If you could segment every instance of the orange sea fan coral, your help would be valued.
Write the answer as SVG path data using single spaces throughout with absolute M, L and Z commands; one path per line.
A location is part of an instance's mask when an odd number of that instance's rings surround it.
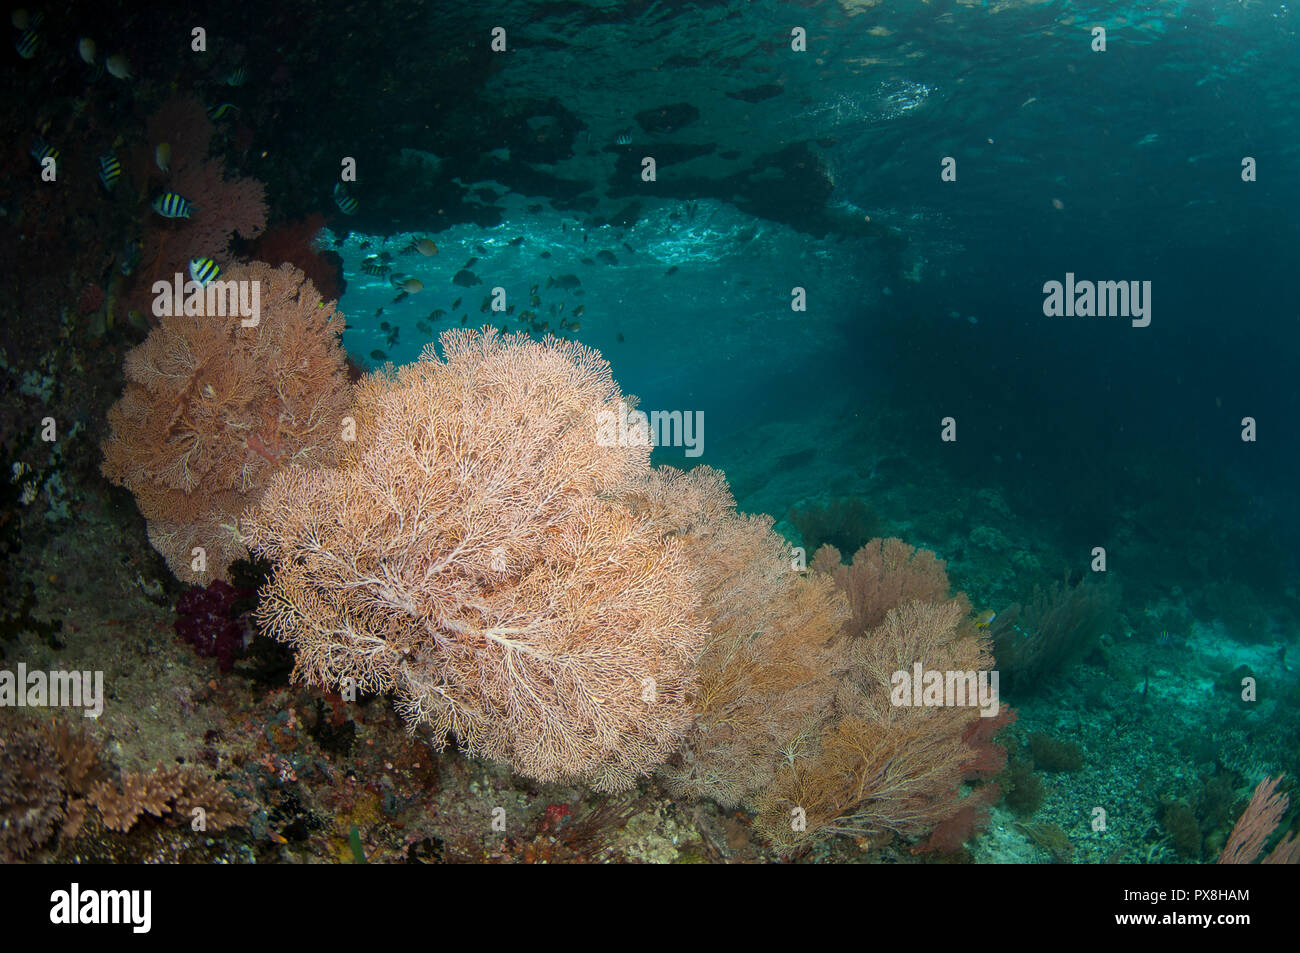
M 1233 828 L 1226 844 L 1217 861 L 1218 864 L 1249 864 L 1255 861 L 1287 812 L 1290 804 L 1290 796 L 1276 792 L 1285 775 L 1265 777 L 1257 786 L 1247 807 Z M 1287 833 L 1275 844 L 1274 849 L 1260 862 L 1264 864 L 1300 864 L 1300 837 L 1293 833 Z
M 692 665 L 706 637 L 683 548 L 615 498 L 621 487 L 648 471 L 649 447 L 603 445 L 598 438 L 598 412 L 616 412 L 622 396 L 600 355 L 575 343 L 486 331 L 444 333 L 442 360 L 430 345 L 416 364 L 370 375 L 357 388 L 356 410 L 363 446 L 356 460 L 330 471 L 292 468 L 280 475 L 242 524 L 250 549 L 275 562 L 273 579 L 263 591 L 259 618 L 266 631 L 297 648 L 297 676 L 313 684 L 336 686 L 351 678 L 360 688 L 393 690 L 411 726 L 427 725 L 441 744 L 453 735 L 467 751 L 506 761 L 520 774 L 546 781 L 572 777 L 605 792 L 626 788 L 669 756 L 691 723 Z
M 646 477 L 629 496 L 634 510 L 650 516 L 661 532 L 681 541 L 690 561 L 711 635 L 698 664 L 697 719 L 683 746 L 660 771 L 673 795 L 712 799 L 733 808 L 771 782 L 781 758 L 816 735 L 835 695 L 830 646 L 848 615 L 844 599 L 824 575 L 805 576 L 795 570 L 789 546 L 771 529 L 771 517 L 739 514 L 723 474 L 706 466 L 683 472 L 662 466 Z
M 767 519 L 737 515 L 721 475 L 700 467 L 686 475 L 664 470 L 647 479 L 638 505 L 685 545 L 713 634 L 699 664 L 698 718 L 682 749 L 661 771 L 674 794 L 710 798 L 728 807 L 741 802 L 757 811 L 756 827 L 781 851 L 794 851 L 829 833 L 893 832 L 911 838 L 934 834 L 922 849 L 955 849 L 981 820 L 998 791 L 990 784 L 963 798 L 964 782 L 989 779 L 1003 765 L 1004 753 L 991 739 L 1011 715 L 1006 709 L 986 719 L 972 706 L 894 705 L 891 676 L 920 663 L 926 671 L 982 673 L 992 665 L 988 636 L 970 624 L 965 596 L 950 597 L 943 562 L 898 540 L 873 540 L 845 567 L 833 547 L 820 549 L 806 578 L 790 571 L 790 553 L 773 537 Z
M 344 325 L 332 302 L 322 302 L 302 273 L 287 265 L 277 268 L 258 262 L 229 269 L 225 280 L 258 283 L 262 313 L 257 327 L 244 328 L 239 317 L 167 316 L 125 360 L 125 393 L 107 415 L 112 432 L 104 444 L 103 472 L 112 482 L 130 489 L 149 524 L 150 540 L 180 579 L 200 584 L 224 577 L 231 561 L 247 553 L 234 528 L 239 512 L 258 499 L 270 476 L 289 464 L 319 466 L 336 464 L 350 447 L 343 439 L 343 420 L 350 406 L 343 352 L 338 340 Z M 204 549 L 205 570 L 194 569 L 195 546 Z
M 984 672 L 994 664 L 985 635 L 962 629 L 965 601 L 954 599 L 938 603 L 913 602 L 888 611 L 880 627 L 847 644 L 847 661 L 837 702 L 837 715 L 818 739 L 781 766 L 774 783 L 758 798 L 758 826 L 780 849 L 791 850 L 809 842 L 821 831 L 860 834 L 886 830 L 912 837 L 926 833 L 967 806 L 959 794 L 963 781 L 987 774 L 987 756 L 978 749 L 989 744 L 978 709 L 967 706 L 896 705 L 891 698 L 890 676 L 919 662 L 926 671 Z
M 946 599 L 949 587 L 945 563 L 928 550 L 916 548 L 897 538 L 880 539 L 876 538 L 864 545 L 854 554 L 851 565 L 842 565 L 840 551 L 829 545 L 821 547 L 814 556 L 811 568 L 816 572 L 831 575 L 839 589 L 847 595 L 852 615 L 848 634 L 855 637 L 882 624 L 888 611 L 911 601 L 938 602 Z

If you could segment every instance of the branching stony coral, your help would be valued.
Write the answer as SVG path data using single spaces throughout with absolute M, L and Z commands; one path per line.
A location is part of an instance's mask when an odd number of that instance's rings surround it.
M 204 831 L 218 831 L 244 823 L 248 816 L 248 809 L 202 769 L 191 765 L 150 773 L 122 773 L 119 783 L 102 781 L 91 788 L 87 798 L 100 812 L 104 825 L 112 831 L 128 832 L 144 813 L 159 818 L 174 812 L 188 822 L 193 817 L 202 816 Z
M 616 412 L 622 396 L 600 355 L 577 344 L 487 331 L 445 333 L 442 360 L 428 347 L 418 363 L 368 377 L 356 389 L 359 455 L 338 469 L 291 469 L 280 475 L 241 524 L 249 547 L 276 565 L 258 614 L 265 630 L 298 649 L 296 675 L 312 683 L 392 690 L 411 725 L 427 725 L 441 744 L 453 735 L 466 750 L 508 762 L 518 773 L 541 780 L 575 778 L 603 791 L 626 788 L 669 756 L 692 721 L 693 667 L 706 635 L 683 548 L 617 499 L 618 490 L 649 471 L 646 446 L 602 446 L 597 429 L 600 411 Z
M 41 848 L 76 836 L 93 806 L 107 830 L 127 833 L 145 812 L 158 818 L 174 812 L 186 821 L 202 816 L 204 830 L 217 831 L 246 822 L 248 809 L 205 769 L 192 765 L 145 773 L 117 774 L 100 761 L 99 748 L 89 736 L 61 721 L 49 722 L 6 715 L 0 728 L 0 863 L 22 860 Z

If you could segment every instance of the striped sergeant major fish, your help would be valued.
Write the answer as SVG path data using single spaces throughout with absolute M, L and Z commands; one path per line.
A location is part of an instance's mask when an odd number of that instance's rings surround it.
M 27 29 L 15 39 L 15 49 L 23 59 L 34 59 L 40 45 L 40 38 L 34 29 Z
M 350 194 L 342 182 L 337 182 L 334 187 L 333 194 L 336 204 L 343 213 L 349 215 L 353 215 L 357 212 L 359 205 L 358 201 Z
M 193 209 L 188 200 L 175 192 L 164 192 L 154 202 L 151 207 L 160 215 L 167 218 L 190 218 Z
M 99 157 L 99 179 L 106 191 L 111 191 L 122 174 L 121 164 L 114 154 L 108 153 Z
M 216 262 L 210 257 L 194 258 L 189 263 L 189 270 L 192 279 L 202 287 L 206 288 L 208 284 L 220 275 L 220 269 Z
M 42 164 L 47 158 L 51 158 L 57 161 L 59 155 L 58 151 L 41 137 L 38 136 L 34 138 L 30 153 L 32 157 L 36 160 L 38 164 Z

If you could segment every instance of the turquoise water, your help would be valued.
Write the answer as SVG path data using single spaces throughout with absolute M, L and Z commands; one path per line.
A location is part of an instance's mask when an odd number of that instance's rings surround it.
M 513 32 L 513 54 L 492 65 L 483 100 L 515 119 L 457 141 L 427 128 L 422 172 L 406 157 L 401 184 L 373 182 L 372 194 L 403 230 L 329 231 L 320 242 L 344 257 L 349 352 L 370 364 L 409 361 L 446 326 L 544 331 L 531 320 L 480 308 L 494 286 L 521 312 L 538 284 L 542 321 L 585 304 L 579 332 L 557 332 L 598 349 L 642 407 L 702 411 L 706 433 L 702 458 L 661 446 L 655 462 L 725 469 L 743 510 L 771 513 L 792 544 L 806 543 L 796 511 L 864 501 L 871 517 L 844 534 L 896 535 L 936 551 L 975 606 L 999 610 L 1062 577 L 1094 576 L 1094 546 L 1105 549 L 1119 610 L 1072 663 L 1020 697 L 1020 740 L 1037 731 L 1080 745 L 1087 755 L 1079 772 L 1048 774 L 1046 804 L 1035 817 L 1073 834 L 1077 859 L 1190 860 L 1211 849 L 1168 834 L 1171 804 L 1191 805 L 1205 843 L 1219 843 L 1206 792 L 1217 783 L 1242 790 L 1264 773 L 1295 769 L 1297 591 L 1294 416 L 1297 313 L 1288 291 L 1295 232 L 1297 132 L 1287 84 L 1297 52 L 1293 16 L 1284 5 L 1114 4 L 823 4 L 804 10 L 757 3 L 699 8 L 654 4 L 625 15 L 597 7 L 556 8 Z M 1146 295 L 1147 314 L 1046 316 L 1047 282 L 1122 281 Z M 411 178 L 436 191 L 450 175 L 475 191 L 475 222 L 444 226 L 404 198 Z M 985 860 L 1034 860 L 1008 801 L 975 856 Z M 425 289 L 397 303 L 387 278 L 363 275 L 361 259 L 384 251 Z M 1271 703 L 1233 704 L 1231 672 L 1255 674 L 1278 690 Z M 540 156 L 528 133 L 555 131 L 561 114 L 579 123 L 564 147 Z M 1112 806 L 1124 844 L 1088 831 L 1086 804 Z M 440 246 L 432 260 L 402 249 L 426 234 Z M 451 280 L 470 258 L 482 284 L 464 288 Z M 807 25 L 808 52 L 791 52 L 788 29 Z M 583 291 L 545 288 L 548 277 L 577 275 Z M 654 183 L 638 178 L 644 156 L 661 157 Z M 791 308 L 793 288 L 806 289 L 807 310 Z M 1243 440 L 1247 417 L 1260 423 L 1258 440 Z M 391 348 L 379 321 L 402 329 Z M 958 439 L 940 439 L 950 416 Z
M 0 655 L 6 668 L 105 670 L 113 702 L 83 738 L 112 789 L 86 823 L 61 826 L 87 805 L 68 742 L 6 710 L 0 776 L 4 860 L 541 860 L 1204 863 L 1217 859 L 1258 784 L 1281 775 L 1288 797 L 1300 768 L 1300 509 L 1296 495 L 1300 307 L 1294 294 L 1300 173 L 1296 15 L 1286 3 L 876 2 L 523 2 L 338 5 L 300 2 L 224 8 L 203 52 L 189 48 L 193 14 L 175 6 L 16 11 L 5 117 L 15 173 L 0 186 L 3 374 Z M 385 624 L 368 645 L 439 700 L 434 664 L 463 648 L 476 662 L 441 678 L 482 702 L 471 673 L 498 672 L 499 625 L 477 642 L 438 612 L 462 596 L 473 612 L 573 555 L 535 556 L 564 533 L 553 527 L 434 594 L 402 590 L 403 572 L 438 581 L 482 516 L 379 508 L 414 541 L 361 552 L 359 577 L 328 598 L 371 598 L 341 625 L 272 626 L 270 586 L 309 563 L 320 537 L 361 524 L 342 483 L 359 457 L 378 467 L 373 432 L 328 443 L 361 375 L 445 355 L 441 333 L 486 328 L 593 348 L 640 410 L 692 421 L 691 437 L 654 446 L 652 465 L 722 470 L 741 514 L 766 514 L 776 535 L 758 557 L 699 512 L 654 523 L 658 549 L 689 551 L 702 631 L 745 625 L 736 652 L 807 669 L 756 705 L 777 720 L 805 703 L 807 725 L 763 728 L 742 767 L 757 777 L 740 795 L 700 767 L 746 725 L 685 691 L 671 749 L 612 795 L 581 771 L 527 772 L 523 748 L 470 743 L 469 720 L 455 721 L 443 753 L 403 731 L 401 681 L 363 678 L 362 704 L 346 693 L 354 621 L 378 605 Z M 914 601 L 932 606 L 960 598 L 959 646 L 988 644 L 1007 705 L 994 741 L 967 724 L 932 817 L 909 826 L 865 794 L 825 809 L 816 838 L 782 843 L 784 810 L 863 767 L 826 768 L 834 729 L 869 723 L 896 765 L 926 746 L 863 715 L 873 701 L 861 653 L 896 640 L 900 672 L 924 653 L 923 623 L 888 631 Z M 301 328 L 337 293 L 348 372 L 329 329 L 315 358 L 255 336 L 212 338 L 149 314 L 150 286 L 194 255 L 237 277 L 289 260 L 312 277 Z M 204 842 L 106 802 L 130 796 L 129 774 L 188 764 L 241 805 L 231 833 Z M 835 637 L 765 643 L 814 612 L 790 593 L 821 584 L 854 597 L 854 622 L 826 623 Z M 251 546 L 250 516 L 273 484 L 271 521 L 310 500 L 300 549 Z M 890 590 L 891 572 L 927 574 L 880 539 L 933 552 L 947 579 Z M 584 502 L 642 515 L 655 508 L 616 480 Z M 531 722 L 564 727 L 606 704 L 593 688 L 574 706 Z M 191 218 L 161 219 L 151 204 L 166 189 L 190 191 Z M 566 625 L 599 601 L 564 591 L 546 601 Z M 710 657 L 701 640 L 681 677 L 708 682 Z M 472 486 L 484 457 L 475 451 L 447 472 Z M 310 654 L 311 637 L 340 650 L 337 671 Z M 294 463 L 323 481 L 282 489 Z M 22 764 L 42 765 L 42 785 L 19 784 Z M 276 377 L 308 369 L 307 396 Z M 1268 847 L 1298 823 L 1288 804 Z M 508 802 L 508 838 L 487 817 Z M 704 591 L 734 559 L 748 569 Z M 535 486 L 494 497 L 508 511 Z M 824 543 L 841 554 L 806 571 Z M 819 784 L 778 786 L 807 769 Z

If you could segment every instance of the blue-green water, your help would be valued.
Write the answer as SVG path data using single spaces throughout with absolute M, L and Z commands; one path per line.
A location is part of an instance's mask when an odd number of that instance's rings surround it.
M 6 120 L 18 174 L 0 190 L 6 258 L 4 465 L 13 473 L 4 516 L 4 658 L 48 667 L 108 655 L 103 593 L 131 594 L 110 616 L 170 627 L 179 590 L 129 499 L 100 476 L 100 449 L 127 352 L 150 333 L 140 295 L 186 232 L 148 211 L 168 179 L 151 124 L 174 95 L 192 95 L 215 119 L 208 153 L 225 174 L 265 184 L 267 236 L 218 234 L 202 251 L 227 268 L 280 253 L 337 287 L 354 374 L 413 362 L 447 330 L 485 327 L 575 341 L 598 351 L 642 410 L 687 414 L 698 443 L 655 447 L 653 464 L 724 470 L 741 512 L 767 514 L 788 547 L 836 545 L 846 561 L 870 539 L 895 537 L 935 553 L 993 646 L 1017 720 L 1001 736 L 1010 765 L 995 777 L 966 778 L 989 811 L 952 853 L 980 862 L 1213 862 L 1261 779 L 1300 773 L 1300 512 L 1294 486 L 1300 455 L 1300 310 L 1294 291 L 1300 180 L 1297 17 L 1285 3 L 873 2 L 521 2 L 230 7 L 202 55 L 175 41 L 189 13 L 172 7 L 46 12 L 36 56 L 16 21 Z M 436 840 L 440 857 L 538 859 L 483 844 L 458 855 L 447 805 L 470 787 L 463 761 L 447 762 L 443 803 L 423 775 L 402 789 L 422 839 L 389 843 L 320 776 L 345 771 L 373 778 L 374 764 L 307 745 L 324 768 L 303 797 L 350 835 L 283 845 L 269 789 L 286 782 L 289 744 L 257 721 L 288 682 L 289 651 L 268 662 L 256 654 L 271 639 L 242 635 L 229 706 L 192 717 L 198 674 L 177 675 L 176 702 L 198 735 L 158 716 L 155 737 L 111 761 L 121 771 L 200 751 L 217 723 L 241 740 L 211 756 L 256 806 L 244 857 L 297 860 L 348 852 L 383 861 Z M 914 860 L 921 836 L 896 831 L 820 841 L 803 859 Z M 774 859 L 760 834 L 711 806 L 719 834 L 691 828 L 708 859 Z M 536 840 L 555 840 L 556 804 L 599 803 L 582 787 L 525 795 Z M 66 185 L 44 187 L 27 155 L 34 134 L 61 150 Z M 83 35 L 131 59 L 132 79 L 113 78 L 76 50 Z M 1026 663 L 1024 646 L 1041 631 L 1067 632 L 1060 661 Z M 47 452 L 30 433 L 49 414 L 81 441 Z M 100 188 L 92 162 L 111 149 L 127 169 L 119 186 Z M 93 545 L 98 576 L 83 580 L 61 560 Z M 105 753 L 137 730 L 108 720 L 92 740 Z M 1096 603 L 1050 616 L 1081 579 Z M 403 737 L 392 715 L 364 728 L 397 747 Z M 242 583 L 251 605 L 269 570 L 261 564 Z M 58 629 L 68 604 L 85 614 L 75 631 Z M 1053 283 L 1079 292 L 1054 312 Z M 296 685 L 323 725 L 326 702 Z M 504 767 L 493 783 L 531 790 Z M 670 801 L 648 774 L 639 793 Z M 178 409 L 203 392 L 198 375 Z M 121 677 L 151 670 L 136 659 Z
M 976 605 L 999 609 L 1057 578 L 1090 575 L 1098 546 L 1123 594 L 1120 611 L 1083 657 L 1022 701 L 1021 728 L 1070 739 L 1086 752 L 1082 774 L 1059 775 L 1039 816 L 1076 834 L 1079 859 L 1192 859 L 1201 853 L 1159 826 L 1175 802 L 1191 804 L 1210 843 L 1209 787 L 1295 767 L 1296 550 L 1299 525 L 1294 489 L 1300 313 L 1291 295 L 1299 140 L 1290 89 L 1297 53 L 1294 17 L 1284 4 L 819 4 L 812 8 L 753 4 L 540 8 L 535 22 L 518 26 L 482 89 L 485 113 L 510 112 L 513 124 L 473 136 L 479 157 L 431 129 L 422 139 L 437 163 L 365 185 L 385 211 L 400 205 L 400 233 L 366 227 L 321 238 L 344 258 L 349 352 L 370 363 L 410 361 L 441 329 L 463 325 L 558 333 L 599 349 L 644 408 L 703 412 L 704 454 L 694 461 L 679 447 L 658 448 L 656 462 L 724 468 L 744 510 L 771 513 L 792 543 L 803 542 L 793 510 L 854 498 L 872 509 L 872 531 L 934 548 Z M 444 178 L 459 166 L 480 184 L 487 223 L 446 226 L 404 202 L 406 178 Z M 1046 316 L 1046 282 L 1129 282 L 1146 293 L 1146 314 Z M 385 251 L 425 289 L 398 302 L 387 278 L 362 274 L 361 260 Z M 555 104 L 582 123 L 566 150 L 533 158 L 528 134 L 554 129 Z M 1005 809 L 977 857 L 1026 860 Z M 1088 830 L 1087 805 L 1115 802 L 1125 847 Z M 1231 672 L 1255 674 L 1277 691 L 1271 703 L 1234 703 Z M 402 249 L 426 234 L 440 246 L 433 260 Z M 556 327 L 578 302 L 586 307 L 577 333 Z M 654 110 L 670 104 L 681 126 L 657 129 Z M 482 308 L 498 286 L 515 315 Z M 577 275 L 582 291 L 545 287 L 557 275 Z M 792 26 L 807 27 L 808 52 L 790 50 Z M 1137 791 L 1116 777 L 1159 791 L 1134 813 Z M 663 157 L 651 183 L 638 176 L 645 157 Z M 470 258 L 477 285 L 452 282 Z M 806 311 L 790 306 L 794 288 L 806 289 Z M 940 439 L 944 418 L 955 421 L 956 441 Z

